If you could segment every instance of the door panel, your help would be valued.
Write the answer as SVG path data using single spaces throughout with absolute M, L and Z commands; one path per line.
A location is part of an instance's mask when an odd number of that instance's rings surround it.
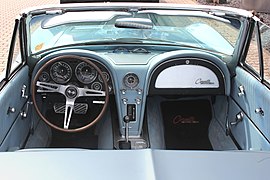
M 233 123 L 237 121 L 237 116 L 241 113 L 243 113 L 243 120 L 234 125 L 231 125 L 231 131 L 233 135 L 233 136 L 237 141 L 238 145 L 244 150 L 270 150 L 269 142 L 267 140 L 259 130 L 248 117 L 244 112 L 236 103 L 232 98 L 230 101 L 229 115 L 228 118 L 229 119 L 229 123 Z
M 19 147 L 21 142 L 17 142 L 16 138 L 18 138 L 18 141 L 24 141 L 20 139 L 27 133 L 25 129 L 29 130 L 29 122 L 28 115 L 26 118 L 22 118 L 21 113 L 26 111 L 25 107 L 26 108 L 28 97 L 23 97 L 22 88 L 26 86 L 24 95 L 29 95 L 29 80 L 28 73 L 29 71 L 27 66 L 24 66 L 5 86 L 0 93 L 0 108 L 1 106 L 0 113 L 0 143 L 1 145 L 0 150 L 2 150 L 4 146 L 8 146 L 3 142 L 14 141 L 8 143 Z M 19 126 L 15 128 L 20 128 L 20 130 L 16 130 L 16 134 L 13 135 L 13 138 L 9 139 L 10 138 L 7 134 L 13 130 L 18 124 Z M 11 147 L 7 147 L 6 149 Z
M 228 118 L 231 129 L 231 132 L 236 140 L 237 140 L 238 145 L 242 148 L 240 149 L 247 149 L 248 147 L 247 132 L 246 125 L 247 119 L 246 121 L 247 117 L 244 113 L 243 120 L 234 125 L 231 125 L 231 123 L 233 123 L 237 121 L 237 119 L 236 118 L 239 113 L 243 112 L 232 99 L 230 99 L 229 104 L 229 113 Z
M 0 151 L 12 151 L 20 149 L 25 145 L 27 137 L 29 132 L 30 126 L 30 119 L 28 118 L 24 118 L 23 116 L 19 115 L 12 126 L 10 128 L 0 147 Z M 28 109 L 26 108 L 27 104 L 26 103 L 23 109 L 24 110 Z
M 270 143 L 269 145 L 270 135 L 270 112 L 268 109 L 270 106 L 270 93 L 269 89 L 264 86 L 260 81 L 241 67 L 237 67 L 236 71 L 236 75 L 232 81 L 232 93 L 231 91 L 232 102 L 230 103 L 229 118 L 229 124 L 233 123 L 236 119 L 237 113 L 242 112 L 244 113 L 243 120 L 235 125 L 231 125 L 231 129 L 232 133 L 239 144 L 242 148 L 265 149 L 265 148 L 269 149 Z M 259 113 L 259 108 L 261 108 L 263 112 Z

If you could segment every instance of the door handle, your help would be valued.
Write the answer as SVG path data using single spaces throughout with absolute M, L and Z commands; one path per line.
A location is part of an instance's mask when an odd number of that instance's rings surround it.
M 240 97 L 245 95 L 245 90 L 243 85 L 240 85 L 238 88 L 239 91 L 238 96 Z
M 27 87 L 26 85 L 25 85 L 23 85 L 21 91 L 21 96 L 22 98 L 26 98 L 27 100 L 28 96 L 26 93 Z
M 234 121 L 229 124 L 233 125 L 237 125 L 239 122 L 243 121 L 244 115 L 244 113 L 243 112 L 239 112 L 236 116 L 235 121 Z

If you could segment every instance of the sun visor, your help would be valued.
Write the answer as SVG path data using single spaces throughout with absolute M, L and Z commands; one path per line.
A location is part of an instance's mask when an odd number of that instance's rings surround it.
M 131 16 L 131 14 L 127 12 L 113 11 L 92 11 L 88 12 L 68 12 L 64 14 L 58 15 L 56 15 L 43 21 L 42 24 L 42 28 L 45 29 L 51 28 L 56 26 L 68 24 L 73 23 L 93 22 L 98 22 L 107 21 L 115 17 L 116 16 Z

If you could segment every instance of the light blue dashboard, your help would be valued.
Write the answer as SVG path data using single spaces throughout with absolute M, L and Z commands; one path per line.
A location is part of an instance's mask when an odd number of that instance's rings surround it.
M 226 64 L 216 56 L 204 52 L 189 50 L 179 50 L 166 52 L 149 50 L 142 48 L 135 47 L 130 50 L 122 49 L 118 47 L 114 50 L 93 51 L 82 49 L 71 49 L 58 51 L 47 55 L 39 61 L 35 67 L 33 74 L 35 74 L 39 68 L 52 58 L 64 55 L 75 55 L 89 58 L 105 67 L 108 71 L 112 80 L 113 93 L 115 96 L 116 101 L 121 133 L 124 134 L 124 127 L 123 118 L 127 113 L 128 105 L 135 107 L 134 112 L 136 115 L 130 125 L 130 136 L 139 136 L 141 133 L 147 96 L 153 94 L 171 94 L 188 95 L 219 94 L 230 95 L 230 74 Z M 172 80 L 168 86 L 166 79 L 173 79 L 174 76 L 181 76 Z M 158 82 L 158 87 L 155 83 Z M 191 80 L 187 78 L 192 77 Z

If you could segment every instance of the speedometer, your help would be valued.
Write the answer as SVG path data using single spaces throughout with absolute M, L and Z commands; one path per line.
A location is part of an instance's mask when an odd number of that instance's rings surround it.
M 75 74 L 77 78 L 81 83 L 88 84 L 93 82 L 97 77 L 97 70 L 96 72 L 95 68 L 84 62 L 82 62 L 78 64 L 75 70 Z
M 52 79 L 57 83 L 63 84 L 68 82 L 71 79 L 72 75 L 72 70 L 69 64 L 65 63 L 67 62 L 59 61 L 61 62 L 57 62 L 52 65 L 50 69 L 50 74 Z

